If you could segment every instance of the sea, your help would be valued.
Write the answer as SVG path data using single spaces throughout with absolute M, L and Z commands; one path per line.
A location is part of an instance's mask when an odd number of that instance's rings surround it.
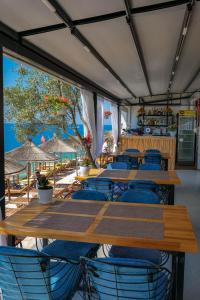
M 24 143 L 17 140 L 15 129 L 15 124 L 13 123 L 4 123 L 4 151 L 7 152 L 12 150 L 17 147 L 21 146 Z M 56 128 L 53 126 L 46 127 L 47 129 L 41 132 L 32 137 L 32 141 L 37 145 L 41 144 L 41 138 L 44 137 L 46 141 L 52 138 L 55 132 L 56 133 L 57 132 Z M 104 133 L 108 132 L 112 130 L 112 126 L 110 125 L 104 125 Z M 83 135 L 83 126 L 81 123 L 78 128 L 81 135 Z M 67 138 L 67 134 L 61 133 L 61 138 Z M 69 130 L 69 134 L 73 134 L 73 132 Z

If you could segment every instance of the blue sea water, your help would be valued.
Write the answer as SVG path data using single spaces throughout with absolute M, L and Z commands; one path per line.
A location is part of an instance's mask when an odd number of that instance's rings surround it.
M 16 137 L 15 129 L 15 125 L 12 123 L 4 123 L 4 151 L 6 152 L 10 151 L 15 148 L 20 146 L 24 143 L 18 141 Z M 49 128 L 48 129 L 37 134 L 36 136 L 32 137 L 32 141 L 37 145 L 41 144 L 41 137 L 44 136 L 46 140 L 47 140 L 51 139 L 53 135 L 56 131 L 56 128 L 53 126 L 49 126 Z M 111 125 L 104 125 L 104 131 L 105 133 L 109 131 L 111 131 L 112 128 Z M 79 131 L 82 136 L 83 134 L 83 126 L 81 123 L 79 126 Z M 67 138 L 67 135 L 63 133 L 61 136 L 63 138 Z M 71 132 L 70 132 L 71 134 L 73 133 Z

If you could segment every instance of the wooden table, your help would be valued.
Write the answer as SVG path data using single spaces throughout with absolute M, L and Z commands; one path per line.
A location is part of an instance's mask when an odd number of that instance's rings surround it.
M 183 296 L 184 268 L 185 252 L 197 252 L 198 248 L 196 240 L 186 208 L 182 206 L 151 205 L 143 204 L 136 204 L 117 202 L 103 202 L 80 200 L 60 200 L 50 205 L 42 205 L 35 201 L 5 220 L 0 222 L 0 233 L 4 234 L 58 239 L 67 240 L 124 246 L 158 249 L 168 251 L 173 253 L 173 266 L 175 273 L 175 282 L 177 285 L 175 291 L 176 299 L 181 300 Z
M 169 191 L 169 195 L 168 204 L 174 205 L 174 186 L 177 185 L 181 184 L 181 179 L 177 176 L 176 171 L 172 171 L 142 170 L 115 170 L 95 169 L 91 169 L 88 177 L 81 176 L 77 176 L 76 179 L 80 181 L 84 180 L 91 177 L 104 177 L 109 178 L 114 181 L 117 182 L 128 182 L 132 180 L 150 180 L 154 182 L 159 185 L 164 185 L 168 187 Z

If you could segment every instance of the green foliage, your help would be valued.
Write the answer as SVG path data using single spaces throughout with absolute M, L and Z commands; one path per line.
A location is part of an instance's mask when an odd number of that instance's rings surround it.
M 16 71 L 18 76 L 14 87 L 9 87 L 4 89 L 4 96 L 7 109 L 5 119 L 10 122 L 14 120 L 17 139 L 20 141 L 24 141 L 40 132 L 44 131 L 48 125 L 56 125 L 58 135 L 62 131 L 66 132 L 67 128 L 71 128 L 76 133 L 77 128 L 76 119 L 77 113 L 81 112 L 80 92 L 77 88 L 61 81 L 41 71 L 23 66 L 20 66 Z M 71 104 L 67 105 L 58 101 L 59 97 L 65 97 L 71 99 Z M 49 101 L 45 101 L 45 97 L 47 94 L 49 98 Z
M 38 179 L 38 186 L 40 189 L 44 189 L 48 188 L 49 181 L 46 176 L 40 176 Z

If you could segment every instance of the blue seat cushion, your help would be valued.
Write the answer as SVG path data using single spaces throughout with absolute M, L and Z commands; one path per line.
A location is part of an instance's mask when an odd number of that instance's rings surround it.
M 98 244 L 90 243 L 78 242 L 70 241 L 56 240 L 47 246 L 43 248 L 42 253 L 48 254 L 50 256 L 60 257 L 73 260 L 79 260 L 81 256 L 85 256 L 88 257 L 95 253 L 99 247 Z
M 146 260 L 153 263 L 153 264 L 160 265 L 162 261 L 161 252 L 158 250 L 154 249 L 136 248 L 128 247 L 116 246 L 112 246 L 109 252 L 109 256 L 117 258 L 124 258 L 135 259 Z

